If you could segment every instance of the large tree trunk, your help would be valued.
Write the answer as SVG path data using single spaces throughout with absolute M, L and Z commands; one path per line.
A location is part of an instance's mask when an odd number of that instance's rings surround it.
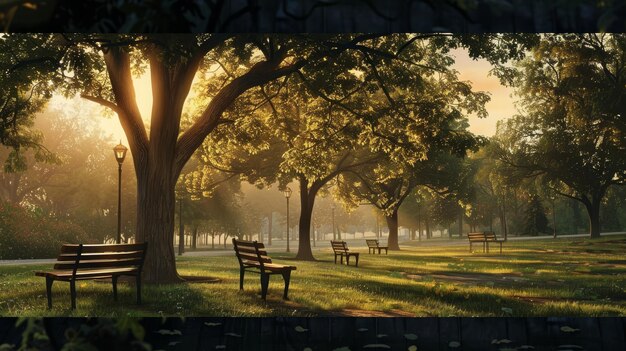
M 298 230 L 299 235 L 298 250 L 296 257 L 296 259 L 301 260 L 314 261 L 315 259 L 312 252 L 310 239 L 311 231 L 311 222 L 316 193 L 317 193 L 317 188 L 315 184 L 309 189 L 308 184 L 308 180 L 302 176 L 299 177 L 300 189 L 300 216 Z
M 169 283 L 181 281 L 176 270 L 174 248 L 172 244 L 172 238 L 174 231 L 175 197 L 173 184 L 169 184 L 164 173 L 168 171 L 160 167 L 154 167 L 151 173 L 137 170 L 138 203 L 137 210 L 137 242 L 147 242 L 149 247 L 144 264 L 143 277 L 146 282 Z
M 386 219 L 387 225 L 389 230 L 388 243 L 389 250 L 400 250 L 398 236 L 398 209 L 394 209 L 391 215 L 386 215 Z
M 600 210 L 601 200 L 602 196 L 594 195 L 591 200 L 585 197 L 583 203 L 587 211 L 589 220 L 589 232 L 591 238 L 600 238 Z

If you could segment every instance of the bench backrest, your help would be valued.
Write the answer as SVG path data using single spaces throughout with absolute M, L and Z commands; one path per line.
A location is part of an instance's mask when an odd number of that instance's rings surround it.
M 349 250 L 345 241 L 336 241 L 332 240 L 331 243 L 332 248 L 335 253 L 342 252 L 348 252 Z
M 491 231 L 486 231 L 485 233 L 484 231 L 485 240 L 490 241 L 496 241 L 498 240 L 496 235 L 495 232 Z
M 370 239 L 366 239 L 366 242 L 369 248 L 376 248 L 380 245 L 379 244 L 378 240 Z
M 133 244 L 64 244 L 58 257 L 54 269 L 66 270 L 71 269 L 75 275 L 77 271 L 85 270 L 102 269 L 122 268 L 133 267 L 141 271 L 145 258 L 147 243 L 135 243 Z
M 247 267 L 259 266 L 263 271 L 265 263 L 272 263 L 271 259 L 268 255 L 263 243 L 260 243 L 256 241 L 245 241 L 232 238 L 233 247 L 240 265 L 240 266 Z
M 484 241 L 485 239 L 485 234 L 482 232 L 476 232 L 474 233 L 468 233 L 468 239 L 470 242 L 475 241 Z

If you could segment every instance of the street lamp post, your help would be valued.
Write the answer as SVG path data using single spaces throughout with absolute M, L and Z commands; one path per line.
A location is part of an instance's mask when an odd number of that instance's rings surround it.
M 292 191 L 288 186 L 283 192 L 286 199 L 287 205 L 287 247 L 286 252 L 290 252 L 289 232 L 289 200 L 292 193 Z
M 336 236 L 335 227 L 335 206 L 334 202 L 331 206 L 332 214 L 332 226 L 333 236 L 333 240 L 337 240 Z
M 128 149 L 123 145 L 122 145 L 120 140 L 120 144 L 119 144 L 113 148 L 114 153 L 116 159 L 118 163 L 118 215 L 117 232 L 116 243 L 119 244 L 121 243 L 121 188 L 122 164 L 125 158 Z

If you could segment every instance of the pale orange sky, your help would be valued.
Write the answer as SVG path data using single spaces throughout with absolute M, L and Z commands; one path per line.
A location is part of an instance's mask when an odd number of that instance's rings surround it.
M 514 105 L 514 100 L 511 96 L 514 89 L 503 86 L 495 76 L 488 76 L 491 69 L 491 64 L 485 60 L 472 60 L 467 54 L 466 50 L 455 50 L 454 54 L 456 61 L 454 68 L 459 72 L 459 78 L 464 81 L 472 81 L 473 91 L 480 91 L 489 92 L 492 100 L 485 106 L 489 114 L 487 118 L 479 118 L 473 115 L 469 119 L 469 130 L 476 134 L 486 136 L 493 136 L 496 131 L 496 125 L 497 121 L 512 117 L 516 112 Z

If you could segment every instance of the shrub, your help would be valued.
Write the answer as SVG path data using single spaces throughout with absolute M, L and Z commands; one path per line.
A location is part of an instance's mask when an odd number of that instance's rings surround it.
M 0 203 L 0 259 L 54 258 L 58 253 L 62 243 L 82 243 L 93 242 L 81 227 L 66 220 L 45 216 L 12 204 Z

